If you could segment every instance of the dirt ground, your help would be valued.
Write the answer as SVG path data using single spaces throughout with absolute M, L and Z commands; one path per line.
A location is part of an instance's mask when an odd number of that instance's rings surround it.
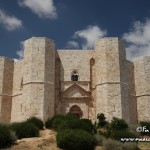
M 26 138 L 19 140 L 17 140 L 16 144 L 11 147 L 12 148 L 2 149 L 5 150 L 63 150 L 59 148 L 58 149 L 56 142 L 56 132 L 52 130 L 44 129 L 46 130 L 41 130 L 40 133 L 40 137 L 34 138 Z M 139 142 L 139 144 L 138 144 L 140 149 L 143 150 L 150 150 L 150 142 Z M 97 146 L 95 150 L 102 150 L 102 147 Z
M 56 132 L 52 130 L 44 129 L 46 130 L 41 130 L 40 133 L 40 137 L 34 138 L 26 138 L 19 140 L 17 140 L 16 144 L 11 147 L 12 148 L 2 149 L 5 150 L 63 150 L 59 148 L 58 149 L 56 142 Z M 99 147 L 97 147 L 96 150 L 101 150 L 101 148 Z
M 47 130 L 41 130 L 40 133 L 40 137 L 36 138 L 26 138 L 19 140 L 18 139 L 15 145 L 14 145 L 10 148 L 4 149 L 7 150 L 62 150 L 58 148 L 57 149 L 56 140 L 56 132 L 52 131 L 53 130 L 49 130 L 45 129 Z

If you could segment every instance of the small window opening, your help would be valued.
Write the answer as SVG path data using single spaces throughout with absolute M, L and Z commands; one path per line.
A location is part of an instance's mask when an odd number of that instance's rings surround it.
M 74 71 L 71 78 L 73 82 L 74 81 L 78 81 L 79 76 L 76 71 Z
M 23 78 L 21 78 L 20 89 L 21 91 L 23 87 Z

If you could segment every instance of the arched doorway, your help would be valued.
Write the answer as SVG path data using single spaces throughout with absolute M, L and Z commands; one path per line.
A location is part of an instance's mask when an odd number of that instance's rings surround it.
M 82 116 L 82 111 L 79 106 L 75 105 L 74 105 L 70 108 L 69 113 L 71 113 L 75 115 L 79 118 L 83 117 Z

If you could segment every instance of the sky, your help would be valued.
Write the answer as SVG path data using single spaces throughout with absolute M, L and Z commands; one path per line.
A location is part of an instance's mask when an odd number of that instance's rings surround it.
M 94 42 L 98 39 L 105 37 L 117 37 L 125 39 L 127 53 L 127 57 L 130 61 L 135 57 L 147 55 L 150 55 L 150 0 L 0 0 L 0 56 L 4 56 L 9 57 L 15 59 L 23 59 L 23 41 L 32 37 L 46 37 L 55 41 L 56 45 L 56 49 L 94 49 Z

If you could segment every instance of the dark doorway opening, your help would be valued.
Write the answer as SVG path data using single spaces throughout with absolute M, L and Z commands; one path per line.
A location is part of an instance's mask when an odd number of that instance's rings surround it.
M 79 118 L 83 117 L 82 116 L 82 111 L 79 106 L 75 105 L 74 105 L 70 108 L 69 113 L 71 113 L 75 115 Z

